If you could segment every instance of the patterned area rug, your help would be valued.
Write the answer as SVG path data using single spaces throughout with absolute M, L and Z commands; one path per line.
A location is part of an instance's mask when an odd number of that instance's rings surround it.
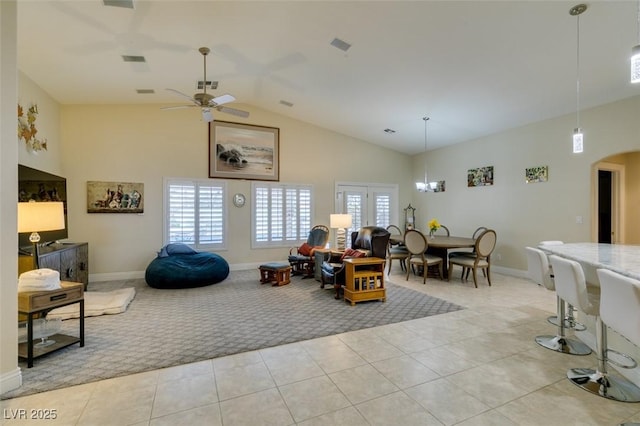
M 20 362 L 23 378 L 23 387 L 2 395 L 2 399 L 10 398 L 161 368 L 330 335 L 460 310 L 462 307 L 392 283 L 387 283 L 387 296 L 385 304 L 377 301 L 359 303 L 353 306 L 343 300 L 335 301 L 333 288 L 320 289 L 318 281 L 293 277 L 291 284 L 280 287 L 259 284 L 258 270 L 232 272 L 224 282 L 202 288 L 171 290 L 161 290 L 148 287 L 143 279 L 89 284 L 89 291 L 109 291 L 119 288 L 134 287 L 137 293 L 125 313 L 85 318 L 85 347 L 81 348 L 76 344 L 35 360 L 33 368 L 26 368 L 26 362 Z M 78 335 L 78 319 L 63 320 L 62 333 Z

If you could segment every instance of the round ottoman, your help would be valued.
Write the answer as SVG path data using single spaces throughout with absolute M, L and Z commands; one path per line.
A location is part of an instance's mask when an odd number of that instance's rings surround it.
M 218 254 L 206 252 L 197 252 L 188 254 L 173 254 L 163 257 L 158 257 L 149 264 L 145 272 L 145 280 L 150 287 L 161 289 L 172 289 L 201 287 L 217 283 L 224 280 L 229 274 L 229 266 L 227 261 Z

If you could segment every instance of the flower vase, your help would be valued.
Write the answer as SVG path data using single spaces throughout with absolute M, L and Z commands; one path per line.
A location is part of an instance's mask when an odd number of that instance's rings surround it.
M 434 232 L 436 231 L 430 230 L 429 234 L 429 238 L 432 239 L 434 239 Z

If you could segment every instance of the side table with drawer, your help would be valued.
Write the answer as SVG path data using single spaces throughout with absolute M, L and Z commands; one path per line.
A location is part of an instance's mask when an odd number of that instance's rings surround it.
M 54 351 L 79 342 L 81 347 L 84 347 L 84 285 L 80 283 L 61 281 L 61 288 L 57 290 L 25 292 L 18 292 L 18 313 L 23 314 L 27 316 L 27 342 L 18 344 L 18 353 L 19 357 L 27 359 L 28 368 L 33 367 L 33 359 Z M 49 346 L 39 348 L 34 346 L 33 337 L 33 320 L 36 315 L 45 313 L 52 309 L 72 304 L 79 303 L 80 314 L 79 321 L 79 337 L 70 336 L 62 334 L 55 334 L 50 338 L 56 342 Z

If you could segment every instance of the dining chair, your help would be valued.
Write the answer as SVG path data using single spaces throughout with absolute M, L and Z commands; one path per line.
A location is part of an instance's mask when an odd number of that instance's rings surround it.
M 399 227 L 395 225 L 389 225 L 386 229 L 391 235 L 387 249 L 387 254 L 386 258 L 388 265 L 388 269 L 387 274 L 389 274 L 391 270 L 392 262 L 395 259 L 399 261 L 403 273 L 406 269 L 406 258 L 408 257 L 409 253 L 403 241 L 404 237 L 403 233 Z
M 460 265 L 463 269 L 463 274 L 462 279 L 468 279 L 464 273 L 466 269 L 473 271 L 474 284 L 477 289 L 477 270 L 480 269 L 486 272 L 486 276 L 489 286 L 491 286 L 490 275 L 490 256 L 495 248 L 497 238 L 495 230 L 487 229 L 480 234 L 476 240 L 473 255 L 466 256 L 458 256 L 449 259 L 449 278 L 452 274 L 452 269 L 453 265 Z
M 411 270 L 415 271 L 414 266 L 422 266 L 423 270 L 423 284 L 427 283 L 426 282 L 428 267 L 437 265 L 440 279 L 443 277 L 443 258 L 426 253 L 428 246 L 427 238 L 420 232 L 416 230 L 407 230 L 404 239 L 405 245 L 409 253 L 408 260 L 406 280 L 408 280 Z
M 450 258 L 462 255 L 467 256 L 469 255 L 474 256 L 475 247 L 473 248 L 466 248 L 453 250 L 448 253 L 448 258 Z M 472 239 L 476 240 L 481 233 L 488 229 L 487 227 L 481 226 L 474 231 L 472 235 Z

